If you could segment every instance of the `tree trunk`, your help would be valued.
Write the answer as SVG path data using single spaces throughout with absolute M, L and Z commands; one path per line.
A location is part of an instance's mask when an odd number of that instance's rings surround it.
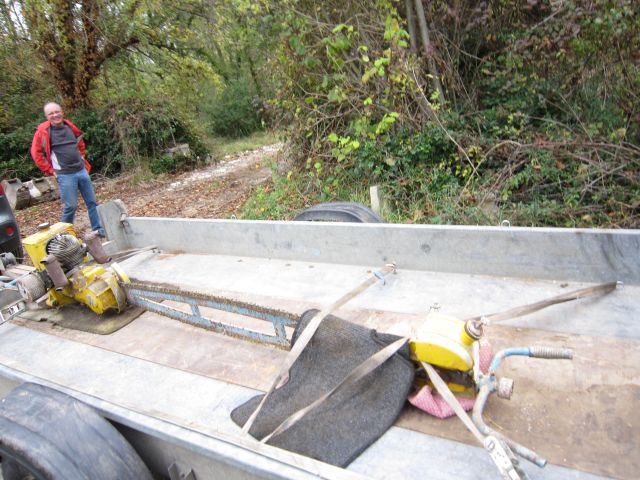
M 426 18 L 422 3 L 422 0 L 415 0 L 416 12 L 420 29 L 425 55 L 432 78 L 433 89 L 438 92 L 440 103 L 445 103 L 445 98 L 440 82 L 438 73 L 433 56 L 433 47 L 430 42 L 429 37 L 429 31 L 427 25 Z
M 415 23 L 415 16 L 414 16 L 412 0 L 405 0 L 406 16 L 407 24 L 410 38 L 411 51 L 418 52 L 418 44 Z
M 248 48 L 245 48 L 245 54 L 246 56 L 250 74 L 256 90 L 257 95 L 262 102 L 263 94 L 261 86 L 259 82 L 257 74 L 254 63 Z
M 24 4 L 23 11 L 33 46 L 44 62 L 53 83 L 61 95 L 63 109 L 72 111 L 90 104 L 89 94 L 92 81 L 99 75 L 103 63 L 116 55 L 125 48 L 138 42 L 138 38 L 131 34 L 122 24 L 114 23 L 107 29 L 99 28 L 103 5 L 99 0 L 83 0 L 76 2 L 68 0 L 47 0 L 38 2 L 29 2 Z M 132 2 L 117 18 L 122 18 L 121 22 L 129 22 L 127 18 L 133 16 L 139 2 Z

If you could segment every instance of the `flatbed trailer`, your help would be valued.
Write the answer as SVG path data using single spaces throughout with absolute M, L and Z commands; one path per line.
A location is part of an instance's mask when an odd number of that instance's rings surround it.
M 500 371 L 515 380 L 515 391 L 510 401 L 491 397 L 485 412 L 491 426 L 550 460 L 543 470 L 522 460 L 521 464 L 532 479 L 636 478 L 640 467 L 640 289 L 640 231 L 532 228 L 182 219 L 129 217 L 119 202 L 102 205 L 100 211 L 112 251 L 143 249 L 119 264 L 136 281 L 164 284 L 298 314 L 308 309 L 326 307 L 384 265 L 394 261 L 398 270 L 333 313 L 344 319 L 392 334 L 409 335 L 431 309 L 463 318 L 500 311 L 603 282 L 620 281 L 624 285 L 606 296 L 577 300 L 486 327 L 486 336 L 496 350 L 504 347 L 538 345 L 573 348 L 574 360 L 509 359 Z M 0 398 L 25 381 L 44 385 L 84 402 L 117 427 L 152 472 L 159 477 L 207 479 L 230 478 L 409 478 L 458 479 L 499 478 L 490 458 L 456 417 L 440 421 L 408 405 L 394 426 L 344 469 L 262 443 L 243 433 L 230 417 L 231 410 L 269 387 L 285 357 L 284 349 L 226 336 L 146 311 L 130 324 L 107 336 L 65 329 L 48 323 L 16 318 L 0 326 Z M 219 321 L 239 324 L 269 336 L 271 323 L 240 318 L 225 312 L 204 312 Z

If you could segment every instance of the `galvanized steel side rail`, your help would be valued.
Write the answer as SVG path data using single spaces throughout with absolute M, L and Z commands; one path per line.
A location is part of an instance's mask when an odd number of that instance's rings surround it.
M 353 265 L 375 265 L 395 261 L 399 269 L 514 277 L 525 277 L 566 281 L 599 282 L 622 281 L 626 284 L 640 284 L 640 230 L 630 230 L 467 226 L 332 223 L 324 222 L 250 221 L 128 217 L 123 206 L 107 202 L 100 210 L 109 239 L 120 249 L 145 247 L 153 244 L 165 252 L 202 254 L 219 254 Z

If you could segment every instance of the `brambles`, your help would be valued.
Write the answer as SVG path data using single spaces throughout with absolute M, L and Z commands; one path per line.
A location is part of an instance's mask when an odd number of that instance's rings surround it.
M 310 187 L 320 197 L 349 200 L 349 186 L 359 192 L 376 183 L 386 193 L 392 218 L 405 221 L 495 224 L 505 218 L 527 225 L 639 227 L 640 217 L 640 69 L 636 54 L 640 49 L 640 26 L 631 0 L 585 2 L 579 0 L 559 3 L 549 2 L 428 2 L 425 13 L 432 50 L 414 49 L 404 5 L 398 2 L 328 2 L 321 10 L 304 1 L 294 2 L 298 16 L 284 16 L 283 62 L 285 75 L 280 93 L 280 106 L 291 114 L 289 134 L 302 171 L 307 171 Z M 431 81 L 436 74 L 441 82 L 442 92 Z

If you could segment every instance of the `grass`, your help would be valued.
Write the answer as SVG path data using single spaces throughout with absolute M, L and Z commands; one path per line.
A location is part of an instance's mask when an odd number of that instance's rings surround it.
M 303 190 L 303 183 L 299 176 L 281 176 L 276 173 L 275 164 L 272 167 L 273 172 L 271 181 L 257 187 L 242 208 L 239 214 L 239 218 L 243 219 L 260 220 L 276 220 L 291 219 L 297 212 L 304 208 L 306 199 Z
M 278 132 L 264 131 L 260 132 L 256 132 L 249 136 L 234 139 L 222 137 L 210 137 L 205 142 L 213 158 L 216 160 L 222 159 L 227 155 L 233 155 L 241 152 L 258 148 L 266 145 L 270 145 L 281 141 Z
M 344 185 L 329 183 L 322 185 L 314 174 L 303 171 L 291 171 L 284 175 L 277 174 L 275 164 L 272 168 L 273 172 L 271 181 L 256 188 L 241 210 L 239 218 L 243 219 L 264 220 L 290 220 L 303 210 L 319 203 L 335 201 L 354 201 L 369 207 L 369 191 L 349 183 Z

